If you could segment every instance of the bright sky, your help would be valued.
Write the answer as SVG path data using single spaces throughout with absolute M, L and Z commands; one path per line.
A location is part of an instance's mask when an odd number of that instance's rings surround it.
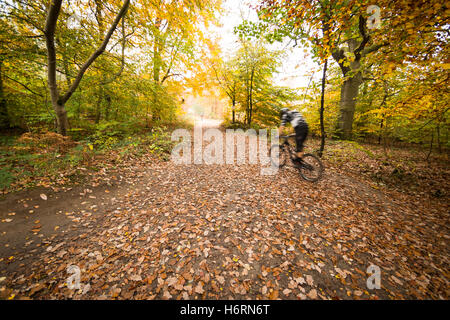
M 310 81 L 312 70 L 320 70 L 319 66 L 315 63 L 305 54 L 304 49 L 300 44 L 294 49 L 293 44 L 289 44 L 287 43 L 279 43 L 272 46 L 273 49 L 283 49 L 287 54 L 287 58 L 283 63 L 280 73 L 275 80 L 277 85 L 289 86 L 293 88 L 306 87 Z M 233 52 L 237 45 L 237 37 L 233 32 L 234 27 L 239 25 L 243 19 L 257 21 L 257 16 L 256 11 L 250 8 L 249 3 L 255 5 L 256 1 L 246 0 L 225 0 L 223 6 L 225 11 L 221 19 L 222 27 L 217 31 L 220 36 L 220 44 L 224 53 L 228 53 Z M 320 72 L 316 72 L 314 79 L 320 78 Z

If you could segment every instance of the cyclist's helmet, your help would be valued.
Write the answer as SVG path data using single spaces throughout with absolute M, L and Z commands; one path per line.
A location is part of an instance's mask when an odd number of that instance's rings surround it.
M 290 110 L 287 108 L 282 108 L 280 112 L 280 118 Z

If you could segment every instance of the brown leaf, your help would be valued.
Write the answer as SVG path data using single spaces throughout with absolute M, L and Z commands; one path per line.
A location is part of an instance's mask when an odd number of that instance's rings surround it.
M 307 295 L 310 299 L 317 299 L 317 293 L 316 289 L 312 289 Z
M 202 282 L 199 282 L 197 286 L 195 287 L 194 291 L 199 294 L 203 294 L 204 293 L 203 284 Z

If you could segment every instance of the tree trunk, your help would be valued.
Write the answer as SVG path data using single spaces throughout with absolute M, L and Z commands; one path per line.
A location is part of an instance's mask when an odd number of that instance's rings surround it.
M 106 93 L 105 96 L 106 102 L 107 102 L 105 110 L 105 120 L 108 121 L 109 121 L 109 116 L 112 104 L 112 100 L 110 94 Z
M 254 72 L 254 68 L 252 68 L 251 77 L 250 76 L 249 94 L 249 100 L 248 105 L 249 103 L 249 109 L 248 114 L 249 112 L 248 119 L 248 123 L 249 127 L 251 125 L 253 108 L 253 99 L 252 94 L 253 90 Z
M 378 143 L 380 146 L 382 138 L 382 133 L 384 121 L 384 118 L 382 118 L 380 124 L 380 132 L 378 138 Z
M 56 76 L 56 60 L 55 35 L 56 27 L 61 8 L 62 0 L 54 0 L 50 2 L 46 20 L 44 34 L 46 42 L 47 51 L 48 77 L 48 86 L 50 91 L 52 104 L 57 117 L 58 133 L 65 135 L 67 134 L 68 124 L 67 112 L 65 109 L 64 104 L 67 102 L 78 87 L 85 73 L 92 63 L 104 52 L 111 37 L 118 24 L 128 10 L 130 0 L 125 0 L 122 7 L 104 38 L 100 46 L 87 60 L 80 68 L 77 75 L 64 95 L 60 95 L 58 88 Z
M 157 17 L 155 22 L 154 35 L 153 33 L 154 38 L 153 53 L 153 78 L 155 83 L 159 85 L 160 79 L 160 71 L 162 62 L 161 59 L 161 34 L 160 30 L 162 21 L 161 19 Z
M 99 28 L 98 36 L 98 40 L 101 45 L 102 40 L 105 30 L 103 15 L 103 6 L 104 4 L 102 0 L 95 0 L 96 10 L 95 16 L 98 24 L 98 30 Z M 101 117 L 101 107 L 103 99 L 103 86 L 102 86 L 105 81 L 105 75 L 102 75 L 102 80 L 99 86 L 98 97 L 97 97 L 95 117 L 95 124 L 99 124 Z
M 440 135 L 440 125 L 439 122 L 436 129 L 437 131 L 437 137 L 438 151 L 440 155 L 442 152 L 441 142 Z
M 3 128 L 8 129 L 10 126 L 10 121 L 7 108 L 7 104 L 6 99 L 4 93 L 3 87 L 2 68 L 3 61 L 0 60 L 0 128 Z
M 320 119 L 321 139 L 321 143 L 319 153 L 318 153 L 320 157 L 322 157 L 324 149 L 325 143 L 325 139 L 324 118 L 324 97 L 325 93 L 326 79 L 327 66 L 328 58 L 325 62 L 323 69 L 322 86 L 321 98 L 320 115 Z
M 430 156 L 432 152 L 433 145 L 434 139 L 434 131 L 432 131 L 432 134 L 430 144 L 430 148 L 428 154 L 426 158 L 426 161 L 428 161 Z
M 83 101 L 82 94 L 82 89 L 83 88 L 79 87 L 79 95 L 77 101 L 77 106 L 75 112 L 76 119 L 79 121 L 81 117 L 82 107 L 82 99 Z
M 97 124 L 100 122 L 101 116 L 101 107 L 103 99 L 103 89 L 100 85 L 100 90 L 98 93 L 98 95 L 96 105 L 96 111 L 95 124 Z
M 153 100 L 153 105 L 151 109 L 152 121 L 159 120 L 160 118 L 159 109 L 158 92 L 160 84 L 160 75 L 162 62 L 161 53 L 162 48 L 161 39 L 161 32 L 160 30 L 162 21 L 158 16 L 155 21 L 155 28 L 153 36 L 154 36 L 153 55 L 153 79 L 154 83 Z
M 381 139 L 384 122 L 385 116 L 384 112 L 382 115 L 382 118 L 380 124 L 380 133 L 379 135 L 378 144 L 381 144 Z M 388 98 L 388 89 L 385 84 L 384 91 L 385 89 L 385 94 L 384 94 L 382 102 L 380 106 L 383 107 L 385 106 L 387 98 Z
M 359 87 L 362 82 L 362 76 L 360 72 L 352 77 L 345 80 L 341 88 L 340 108 L 340 112 L 338 120 L 338 135 L 343 139 L 350 139 L 352 135 L 352 127 L 355 110 L 356 103 L 356 99 L 358 95 Z
M 58 133 L 65 136 L 67 135 L 67 131 L 69 127 L 68 117 L 67 116 L 67 112 L 64 105 L 58 103 L 54 103 L 52 102 L 53 107 L 55 111 L 57 120 L 57 129 Z
M 235 101 L 233 98 L 232 105 L 232 122 L 234 125 L 235 121 Z
M 340 111 L 337 128 L 337 135 L 344 139 L 350 139 L 352 135 L 352 126 L 356 103 L 356 99 L 358 95 L 359 87 L 363 81 L 360 69 L 361 65 L 360 62 L 363 57 L 371 53 L 376 51 L 387 43 L 378 44 L 367 48 L 367 45 L 371 39 L 366 29 L 366 25 L 367 19 L 361 14 L 359 17 L 359 33 L 363 40 L 359 41 L 354 38 L 348 39 L 346 42 L 348 48 L 335 49 L 332 53 L 333 58 L 339 65 L 345 79 L 344 83 L 342 85 L 341 90 Z

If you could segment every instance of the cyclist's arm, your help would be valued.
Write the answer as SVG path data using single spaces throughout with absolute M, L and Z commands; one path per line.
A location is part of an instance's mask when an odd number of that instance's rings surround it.
M 286 114 L 283 114 L 282 118 L 281 116 L 281 123 L 279 129 L 279 135 L 282 135 L 283 131 L 285 128 L 286 124 L 288 120 L 288 118 Z

